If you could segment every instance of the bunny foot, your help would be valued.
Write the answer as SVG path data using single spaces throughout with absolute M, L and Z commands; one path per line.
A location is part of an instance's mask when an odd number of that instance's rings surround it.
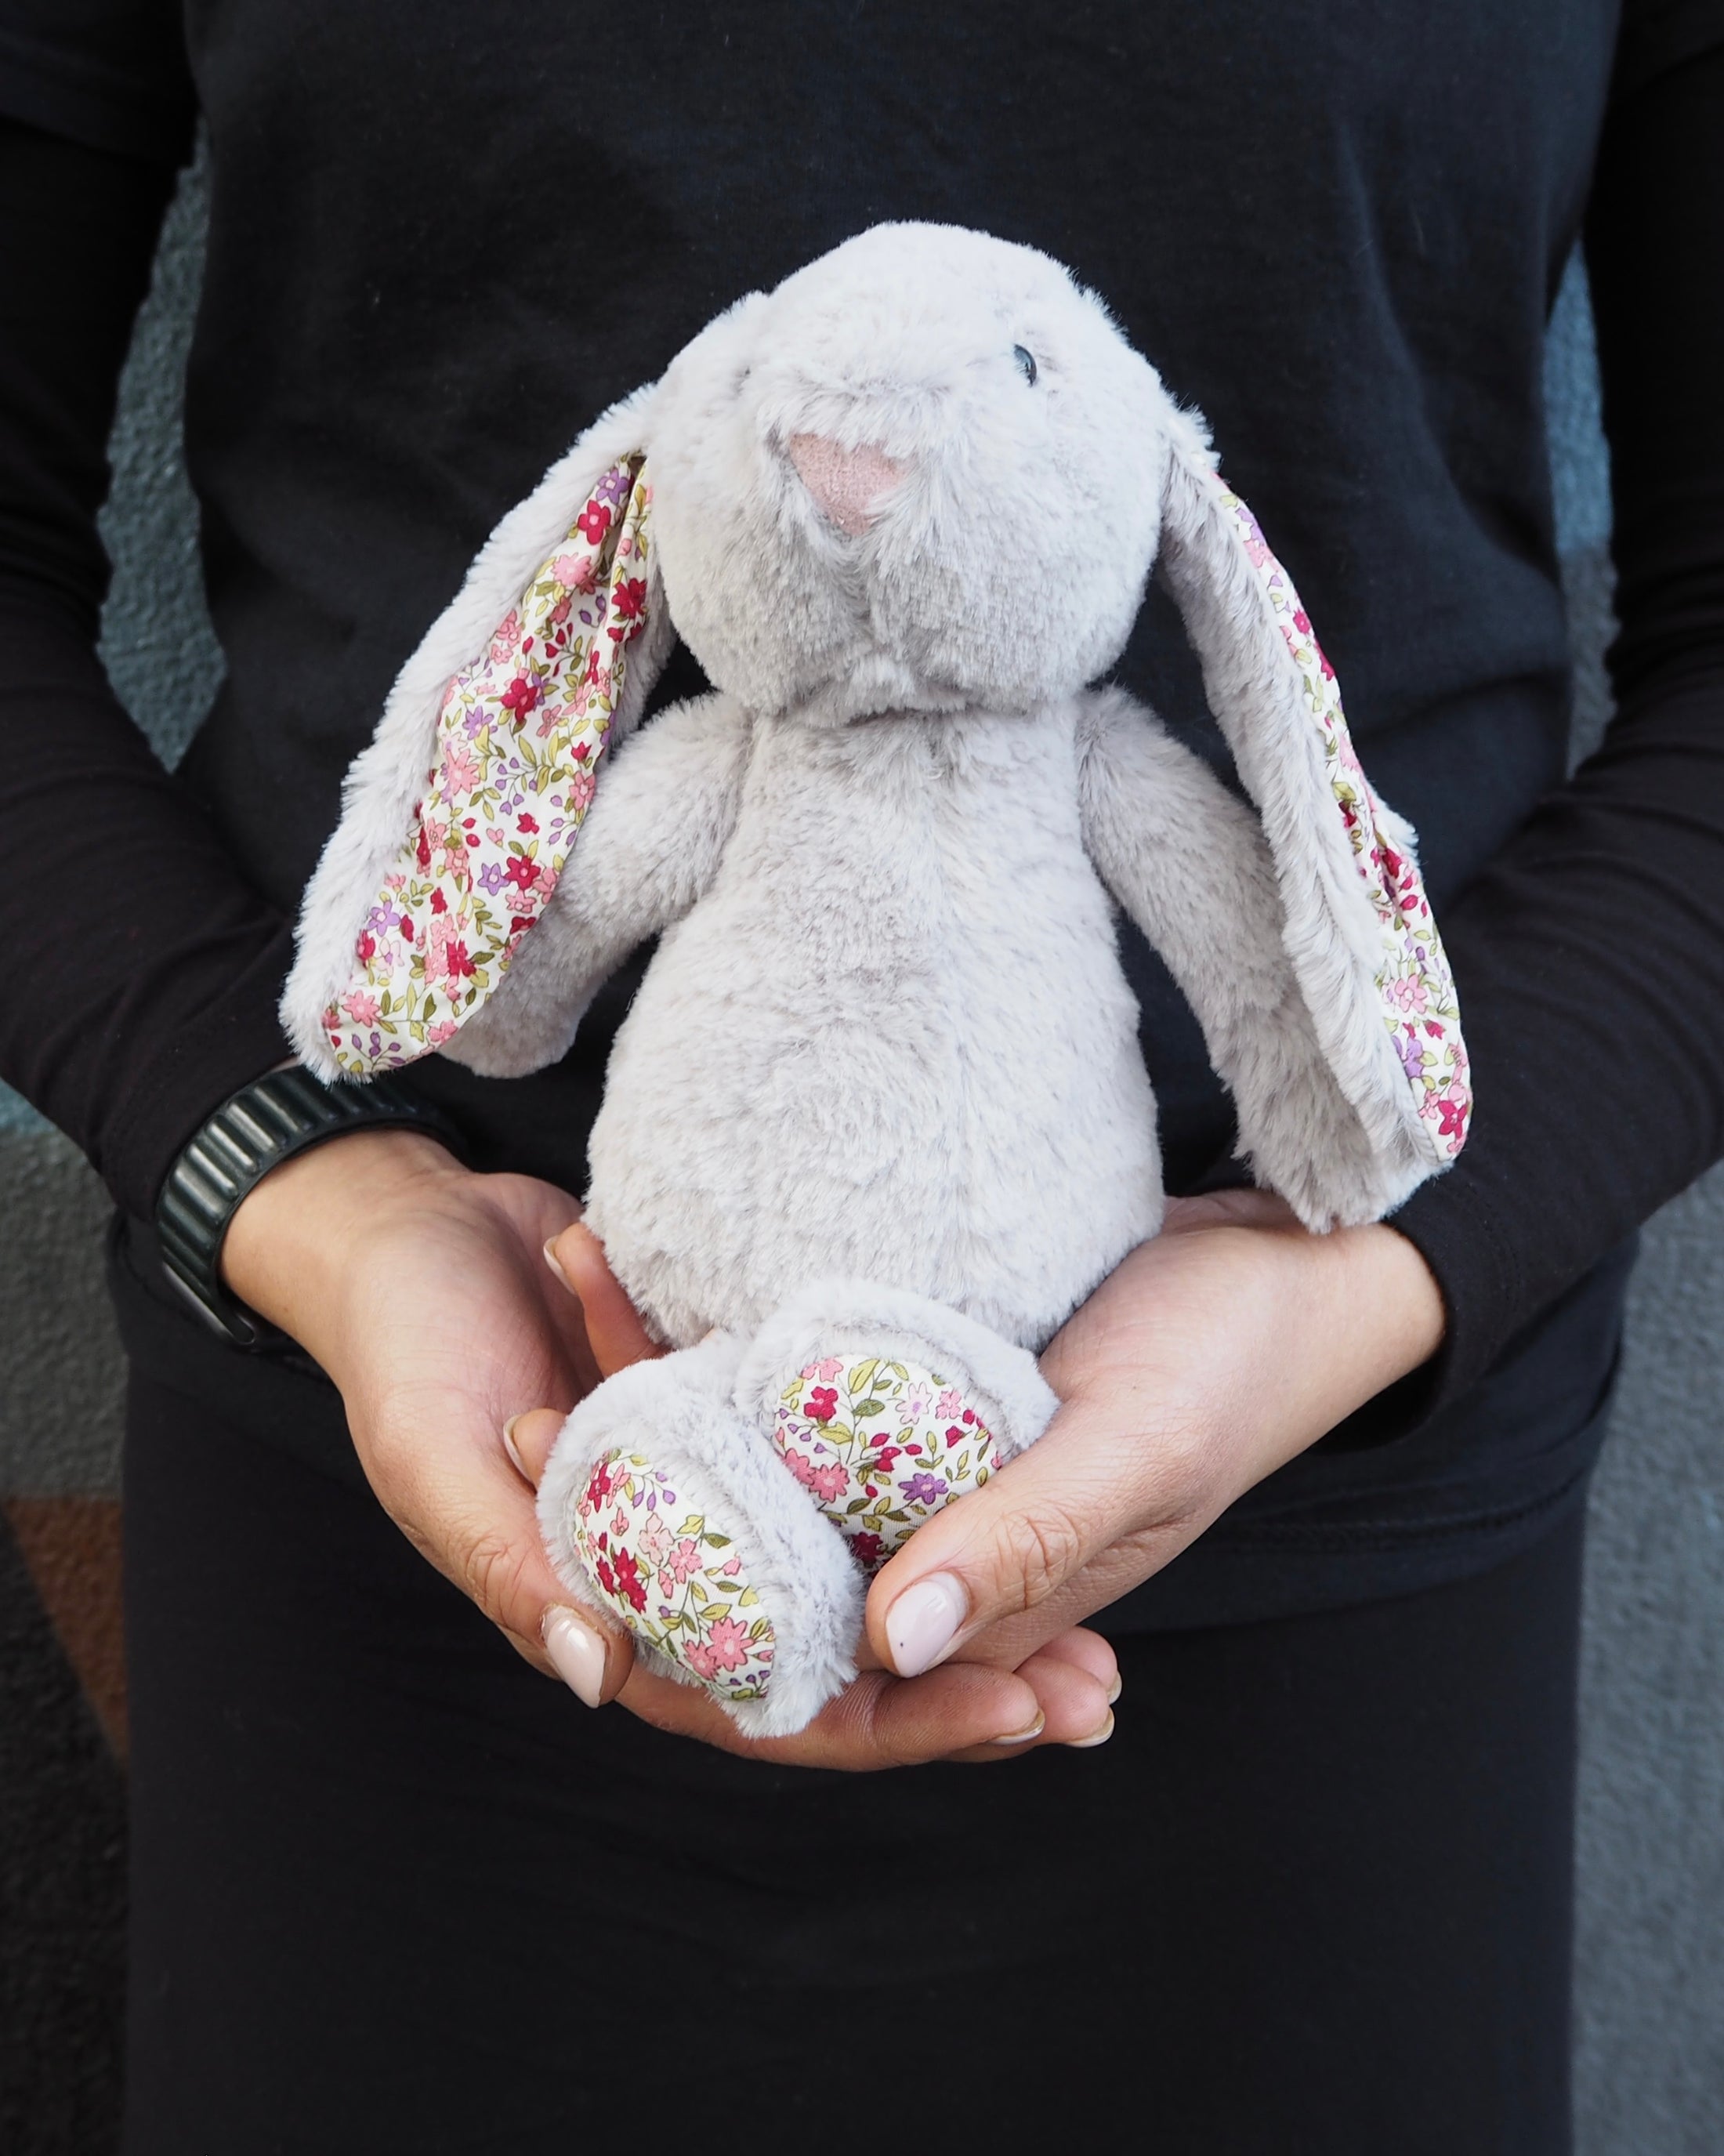
M 769 1440 L 820 1511 L 838 1527 L 865 1575 L 877 1570 L 916 1529 L 952 1500 L 984 1484 L 997 1469 L 1039 1437 L 1058 1404 L 1030 1354 L 959 1312 L 913 1294 L 850 1282 L 825 1282 L 804 1291 L 773 1314 L 748 1348 L 736 1379 L 736 1404 Z
M 854 1674 L 854 1650 L 860 1632 L 865 1586 L 842 1542 L 808 1503 L 772 1445 L 736 1409 L 732 1392 L 741 1342 L 716 1333 L 695 1348 L 634 1365 L 607 1380 L 573 1411 L 558 1439 L 541 1486 L 538 1516 L 558 1576 L 581 1602 L 629 1626 L 648 1667 L 707 1691 L 752 1735 L 767 1737 L 798 1731 Z

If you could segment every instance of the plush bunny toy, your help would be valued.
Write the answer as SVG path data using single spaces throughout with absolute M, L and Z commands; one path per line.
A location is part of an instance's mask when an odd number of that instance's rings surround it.
M 1216 470 L 1205 433 L 1065 270 L 1029 249 L 948 227 L 878 227 L 716 319 L 648 387 L 603 415 L 497 530 L 397 684 L 307 896 L 284 1014 L 309 1065 L 362 1077 L 437 1049 L 488 1075 L 526 1074 L 562 1056 L 597 987 L 651 932 L 663 937 L 616 1044 L 591 1145 L 587 1219 L 648 1326 L 677 1352 L 612 1377 L 569 1417 L 541 1486 L 542 1530 L 570 1593 L 631 1626 L 652 1666 L 706 1688 L 756 1734 L 798 1730 L 850 1677 L 868 1573 L 925 1519 L 1037 1439 L 1056 1405 L 1034 1353 L 1163 1214 L 1154 1107 L 1116 944 L 1115 904 L 1136 920 L 1182 985 L 1237 1106 L 1242 1155 L 1312 1229 L 1377 1219 L 1460 1149 L 1470 1101 L 1454 992 L 1403 826 L 1373 798 L 1351 746 L 1334 681 L 1289 578 Z M 1122 692 L 1089 687 L 1121 651 L 1158 554 L 1203 665 L 1208 696 L 1261 822 Z M 675 633 L 718 686 L 629 736 Z

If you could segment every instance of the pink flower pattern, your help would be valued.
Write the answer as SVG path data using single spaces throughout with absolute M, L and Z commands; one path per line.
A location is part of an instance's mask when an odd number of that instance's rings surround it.
M 735 1552 L 731 1537 L 680 1502 L 670 1479 L 641 1455 L 618 1448 L 598 1461 L 577 1507 L 576 1540 L 590 1578 L 607 1603 L 636 1635 L 687 1670 L 718 1697 L 731 1702 L 762 1699 L 767 1692 L 774 1652 L 774 1630 L 747 1576 L 746 1556 Z
M 514 945 L 548 903 L 590 803 L 627 670 L 629 646 L 643 626 L 652 493 L 637 456 L 612 469 L 492 636 L 486 651 L 449 683 L 439 719 L 434 757 L 411 829 L 357 939 L 353 976 L 324 1014 L 325 1033 L 337 1063 L 357 1077 L 402 1066 L 442 1045 L 482 1005 L 506 973 Z
M 1417 867 L 1389 839 L 1352 742 L 1333 667 L 1324 655 L 1290 577 L 1270 549 L 1249 506 L 1221 485 L 1220 506 L 1236 518 L 1241 544 L 1286 643 L 1321 742 L 1331 791 L 1379 928 L 1383 957 L 1375 975 L 1387 1027 L 1393 1038 L 1419 1116 L 1430 1127 L 1433 1151 L 1451 1158 L 1463 1148 L 1473 1104 L 1455 983 Z
M 772 1439 L 790 1471 L 844 1534 L 865 1572 L 874 1573 L 919 1527 L 953 1499 L 986 1483 L 998 1463 L 993 1435 L 958 1389 L 936 1373 L 884 1358 L 863 1358 L 848 1368 L 837 1358 L 809 1363 L 783 1385 L 776 1406 Z

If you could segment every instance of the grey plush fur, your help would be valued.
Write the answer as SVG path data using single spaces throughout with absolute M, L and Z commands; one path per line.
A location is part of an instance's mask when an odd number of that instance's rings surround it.
M 874 229 L 711 324 L 654 385 L 598 424 L 499 533 L 405 675 L 308 901 L 287 1014 L 309 1060 L 323 1060 L 319 1022 L 426 760 L 439 685 L 481 646 L 598 474 L 623 449 L 644 448 L 655 495 L 653 612 L 691 644 L 717 691 L 664 713 L 614 750 L 567 870 L 501 986 L 443 1052 L 500 1076 L 539 1069 L 565 1052 L 594 991 L 629 949 L 657 931 L 661 942 L 616 1045 L 592 1142 L 588 1219 L 648 1325 L 679 1348 L 719 1330 L 745 1366 L 730 1441 L 762 1452 L 751 1486 L 762 1543 L 793 1547 L 780 1512 L 809 1502 L 769 1452 L 755 1392 L 796 1299 L 798 1343 L 895 1330 L 887 1299 L 916 1297 L 918 1335 L 969 1369 L 999 1405 L 1007 1450 L 1035 1437 L 1051 1409 L 1032 1354 L 1163 1214 L 1154 1104 L 1116 942 L 1116 908 L 1136 920 L 1179 981 L 1237 1106 L 1242 1154 L 1312 1229 L 1379 1218 L 1439 1164 L 1413 1110 L 1374 991 L 1375 926 L 1338 823 L 1286 649 L 1223 520 L 1207 437 L 1067 272 L 1034 251 L 946 227 Z M 1128 696 L 1092 684 L 1121 650 L 1161 551 L 1260 821 Z M 577 1587 L 561 1507 L 598 1445 L 683 1427 L 690 1383 L 679 1358 L 604 1386 L 572 1418 L 543 1502 L 550 1545 Z M 777 1594 L 806 1608 L 757 1727 L 793 1727 L 837 1681 L 853 1618 L 813 1576 Z M 965 1352 L 977 1326 L 993 1337 L 993 1364 Z M 645 692 L 637 663 L 624 726 Z

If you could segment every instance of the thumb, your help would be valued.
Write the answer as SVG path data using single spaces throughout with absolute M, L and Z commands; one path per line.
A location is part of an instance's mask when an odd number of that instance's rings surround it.
M 867 1637 L 884 1663 L 903 1678 L 916 1676 L 943 1661 L 983 1629 L 1045 1605 L 1096 1558 L 1138 1527 L 1147 1496 L 1131 1468 L 1133 1417 L 1127 1404 L 1074 1399 L 1064 1404 L 1037 1445 L 926 1523 L 876 1577 L 867 1599 Z M 1062 1611 L 1055 1630 L 1072 1620 Z
M 628 1679 L 634 1663 L 634 1640 L 625 1629 L 601 1619 L 588 1607 L 569 1604 L 562 1593 L 542 1610 L 539 1630 L 544 1651 L 557 1673 L 587 1705 L 595 1707 L 615 1698 Z M 567 1418 L 557 1409 L 528 1409 L 510 1419 L 502 1432 L 504 1447 L 519 1475 L 536 1490 L 541 1481 L 553 1448 Z
M 601 1376 L 607 1377 L 639 1360 L 663 1355 L 668 1351 L 650 1336 L 625 1291 L 609 1268 L 601 1241 L 578 1219 L 544 1245 L 546 1259 L 554 1274 L 580 1302 L 590 1348 Z

